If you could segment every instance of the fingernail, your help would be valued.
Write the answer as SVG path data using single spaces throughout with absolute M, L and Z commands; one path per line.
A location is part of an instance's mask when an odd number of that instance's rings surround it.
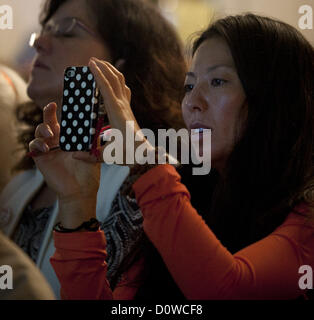
M 48 103 L 44 108 L 44 112 L 45 110 L 45 109 L 52 105 L 52 102 Z
M 101 137 L 103 141 L 111 141 L 112 133 L 112 129 L 107 129 L 109 130 L 104 131 L 101 136 L 103 137 Z
M 96 64 L 95 60 L 90 59 L 89 64 L 90 65 L 96 65 Z
M 49 129 L 47 129 L 44 133 L 45 137 L 48 138 L 53 137 L 53 132 Z
M 41 148 L 42 152 L 48 152 L 49 150 L 49 149 L 47 145 L 43 145 Z

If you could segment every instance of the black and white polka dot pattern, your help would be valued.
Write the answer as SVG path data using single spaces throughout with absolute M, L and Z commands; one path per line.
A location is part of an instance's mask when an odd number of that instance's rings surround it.
M 85 151 L 91 149 L 93 140 L 96 130 L 97 119 L 99 103 L 99 93 L 95 83 L 94 78 L 88 67 L 84 66 L 85 67 L 70 67 L 65 70 L 64 85 L 62 109 L 60 128 L 60 148 L 65 151 Z

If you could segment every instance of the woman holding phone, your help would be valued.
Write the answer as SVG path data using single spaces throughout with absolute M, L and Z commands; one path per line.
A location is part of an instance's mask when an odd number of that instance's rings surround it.
M 158 128 L 180 128 L 183 124 L 180 109 L 180 103 L 186 67 L 180 42 L 173 28 L 161 15 L 156 8 L 145 1 L 137 0 L 125 0 L 121 1 L 111 0 L 46 0 L 40 17 L 41 31 L 32 35 L 31 42 L 37 52 L 35 57 L 28 86 L 28 94 L 33 101 L 20 107 L 18 111 L 18 119 L 29 126 L 18 135 L 26 149 L 33 138 L 36 127 L 42 122 L 42 109 L 49 101 L 56 101 L 60 107 L 62 99 L 64 71 L 67 67 L 88 65 L 90 57 L 94 56 L 111 63 L 124 72 L 127 84 L 132 90 L 132 102 L 133 110 L 142 126 L 157 132 Z M 1 212 L 9 213 L 10 217 L 2 227 L 7 236 L 11 237 L 37 264 L 50 283 L 58 298 L 60 289 L 59 282 L 49 262 L 54 250 L 52 235 L 52 230 L 58 219 L 59 206 L 56 189 L 52 188 L 36 168 L 32 159 L 25 156 L 18 166 L 23 172 L 15 177 L 6 187 L 0 198 Z M 102 196 L 97 200 L 97 217 L 102 223 L 102 228 L 107 233 L 108 249 L 111 253 L 108 263 L 108 278 L 113 284 L 120 276 L 121 261 L 132 260 L 138 242 L 143 235 L 142 224 L 142 216 L 138 207 L 129 205 L 121 195 L 119 191 L 129 173 L 129 168 L 103 164 L 101 168 L 101 179 L 100 188 Z M 65 173 L 63 180 L 68 182 L 67 188 L 78 195 L 84 192 L 80 184 Z M 53 169 L 59 172 L 65 164 L 73 165 L 71 161 L 64 161 Z M 57 112 L 60 120 L 61 107 Z
M 192 64 L 186 78 L 182 109 L 185 122 L 190 131 L 200 128 L 210 128 L 212 132 L 212 174 L 214 189 L 210 194 L 209 184 L 196 187 L 203 196 L 195 206 L 204 208 L 199 213 L 193 208 L 188 190 L 180 181 L 180 175 L 170 164 L 151 166 L 131 166 L 131 172 L 138 170 L 138 178 L 132 187 L 144 218 L 144 232 L 157 249 L 181 292 L 189 299 L 296 299 L 306 295 L 299 271 L 303 265 L 314 266 L 313 178 L 314 115 L 314 50 L 310 43 L 294 28 L 282 22 L 251 14 L 223 18 L 212 24 L 194 42 Z M 88 186 L 84 201 L 65 189 L 59 189 L 61 227 L 54 233 L 56 250 L 51 262 L 61 282 L 63 297 L 68 299 L 87 298 L 110 299 L 120 297 L 131 298 L 125 294 L 136 275 L 138 266 L 132 266 L 125 275 L 125 281 L 112 291 L 106 280 L 106 239 L 102 230 L 86 230 L 82 224 L 95 216 L 95 204 L 98 187 L 97 166 L 85 153 L 75 153 L 75 159 L 83 159 L 80 169 L 86 173 L 80 182 L 83 187 Z M 107 62 L 92 58 L 89 64 L 104 98 L 109 119 L 112 126 L 124 132 L 125 120 L 134 121 L 136 131 L 140 129 L 130 106 L 130 90 L 125 84 L 123 75 Z M 48 149 L 58 138 L 58 124 L 55 116 L 56 105 L 51 103 L 44 110 L 45 120 L 30 145 L 30 150 Z M 35 158 L 37 166 L 45 176 L 48 184 L 53 185 L 56 178 L 53 172 L 54 163 L 68 156 L 60 151 L 48 151 Z M 63 228 L 73 229 L 82 225 L 81 232 L 64 233 Z M 145 281 L 132 284 L 140 291 Z M 48 130 L 52 130 L 51 141 L 44 137 Z M 159 278 L 161 288 L 167 289 L 156 271 L 155 277 Z M 146 140 L 147 148 L 152 147 Z

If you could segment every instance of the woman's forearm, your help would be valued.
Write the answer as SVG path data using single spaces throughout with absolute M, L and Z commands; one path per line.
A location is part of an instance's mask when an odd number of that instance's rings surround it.
M 75 233 L 64 233 L 54 232 L 54 239 L 56 250 L 50 261 L 61 284 L 61 295 L 62 299 L 98 299 L 111 300 L 113 297 L 109 283 L 106 277 L 107 273 L 106 254 L 106 239 L 103 231 L 99 231 L 93 232 Z

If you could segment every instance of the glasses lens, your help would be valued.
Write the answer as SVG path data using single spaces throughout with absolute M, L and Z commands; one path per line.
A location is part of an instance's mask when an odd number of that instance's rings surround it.
M 54 33 L 57 35 L 67 35 L 71 33 L 76 23 L 74 18 L 66 18 L 61 20 L 56 23 Z

